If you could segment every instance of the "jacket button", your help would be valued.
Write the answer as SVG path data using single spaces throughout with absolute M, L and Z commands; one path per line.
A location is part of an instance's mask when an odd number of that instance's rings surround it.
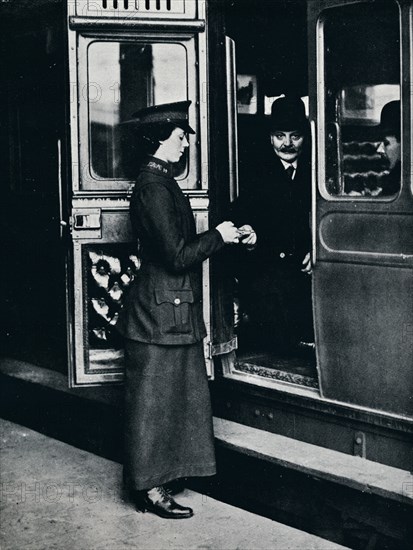
M 179 298 L 175 298 L 174 301 L 174 303 L 177 307 L 181 302 L 181 300 Z

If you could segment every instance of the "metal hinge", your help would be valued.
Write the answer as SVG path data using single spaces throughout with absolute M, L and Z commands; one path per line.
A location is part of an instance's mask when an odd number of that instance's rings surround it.
M 226 342 L 215 344 L 211 342 L 207 342 L 208 352 L 208 359 L 212 359 L 212 357 L 226 354 L 237 349 L 238 345 L 237 336 L 234 336 L 231 340 Z

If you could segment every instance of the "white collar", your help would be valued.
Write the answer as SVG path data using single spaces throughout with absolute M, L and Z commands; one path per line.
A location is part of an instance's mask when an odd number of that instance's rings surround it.
M 291 166 L 295 169 L 293 170 L 296 171 L 297 169 L 297 165 L 298 163 L 296 159 L 293 163 L 290 163 L 282 159 L 280 159 L 283 165 L 285 170 Z

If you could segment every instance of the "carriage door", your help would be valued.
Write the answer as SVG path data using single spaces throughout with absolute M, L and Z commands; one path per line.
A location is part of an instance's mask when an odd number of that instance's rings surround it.
M 413 415 L 413 345 L 413 210 L 411 168 L 411 33 L 411 7 L 408 2 L 318 0 L 310 2 L 309 26 L 312 121 L 317 152 L 315 166 L 317 170 L 314 217 L 314 267 L 313 282 L 318 363 L 322 396 L 326 398 L 400 415 Z M 401 125 L 401 156 L 393 167 L 377 153 L 382 137 L 379 125 L 381 110 L 388 102 L 401 100 L 401 118 L 393 123 Z
M 190 199 L 195 214 L 198 231 L 206 230 L 208 225 L 208 186 L 206 136 L 207 105 L 201 94 L 206 78 L 205 23 L 195 0 L 78 0 L 68 3 L 69 63 L 71 152 L 71 209 L 69 221 L 71 236 L 68 309 L 70 318 L 71 386 L 121 381 L 123 376 L 123 359 L 122 344 L 114 328 L 125 296 L 132 281 L 139 278 L 140 260 L 138 243 L 132 241 L 127 201 L 143 154 L 136 144 L 131 114 L 147 106 L 191 99 L 190 124 L 196 131 L 196 136 L 190 136 L 190 146 L 176 173 L 177 180 Z M 204 262 L 204 314 L 208 330 L 210 330 L 208 265 Z

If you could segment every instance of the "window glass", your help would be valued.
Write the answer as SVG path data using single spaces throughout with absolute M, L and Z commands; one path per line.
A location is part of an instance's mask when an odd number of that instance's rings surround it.
M 93 42 L 88 49 L 88 87 L 87 94 L 89 109 L 90 161 L 93 177 L 100 179 L 126 179 L 136 177 L 136 170 L 142 159 L 143 153 L 132 118 L 132 114 L 145 107 L 187 99 L 187 59 L 185 47 L 180 44 L 148 43 Z M 178 168 L 178 177 L 185 177 L 187 170 L 187 156 L 183 157 Z
M 399 11 L 395 2 L 376 2 L 372 3 L 363 3 L 326 10 L 324 20 L 325 135 L 325 186 L 328 193 L 335 196 L 352 197 L 382 197 L 396 194 L 400 190 L 401 174 L 400 115 L 396 113 L 398 108 L 392 110 L 391 120 L 381 121 L 382 108 L 392 102 L 400 100 L 400 48 Z

